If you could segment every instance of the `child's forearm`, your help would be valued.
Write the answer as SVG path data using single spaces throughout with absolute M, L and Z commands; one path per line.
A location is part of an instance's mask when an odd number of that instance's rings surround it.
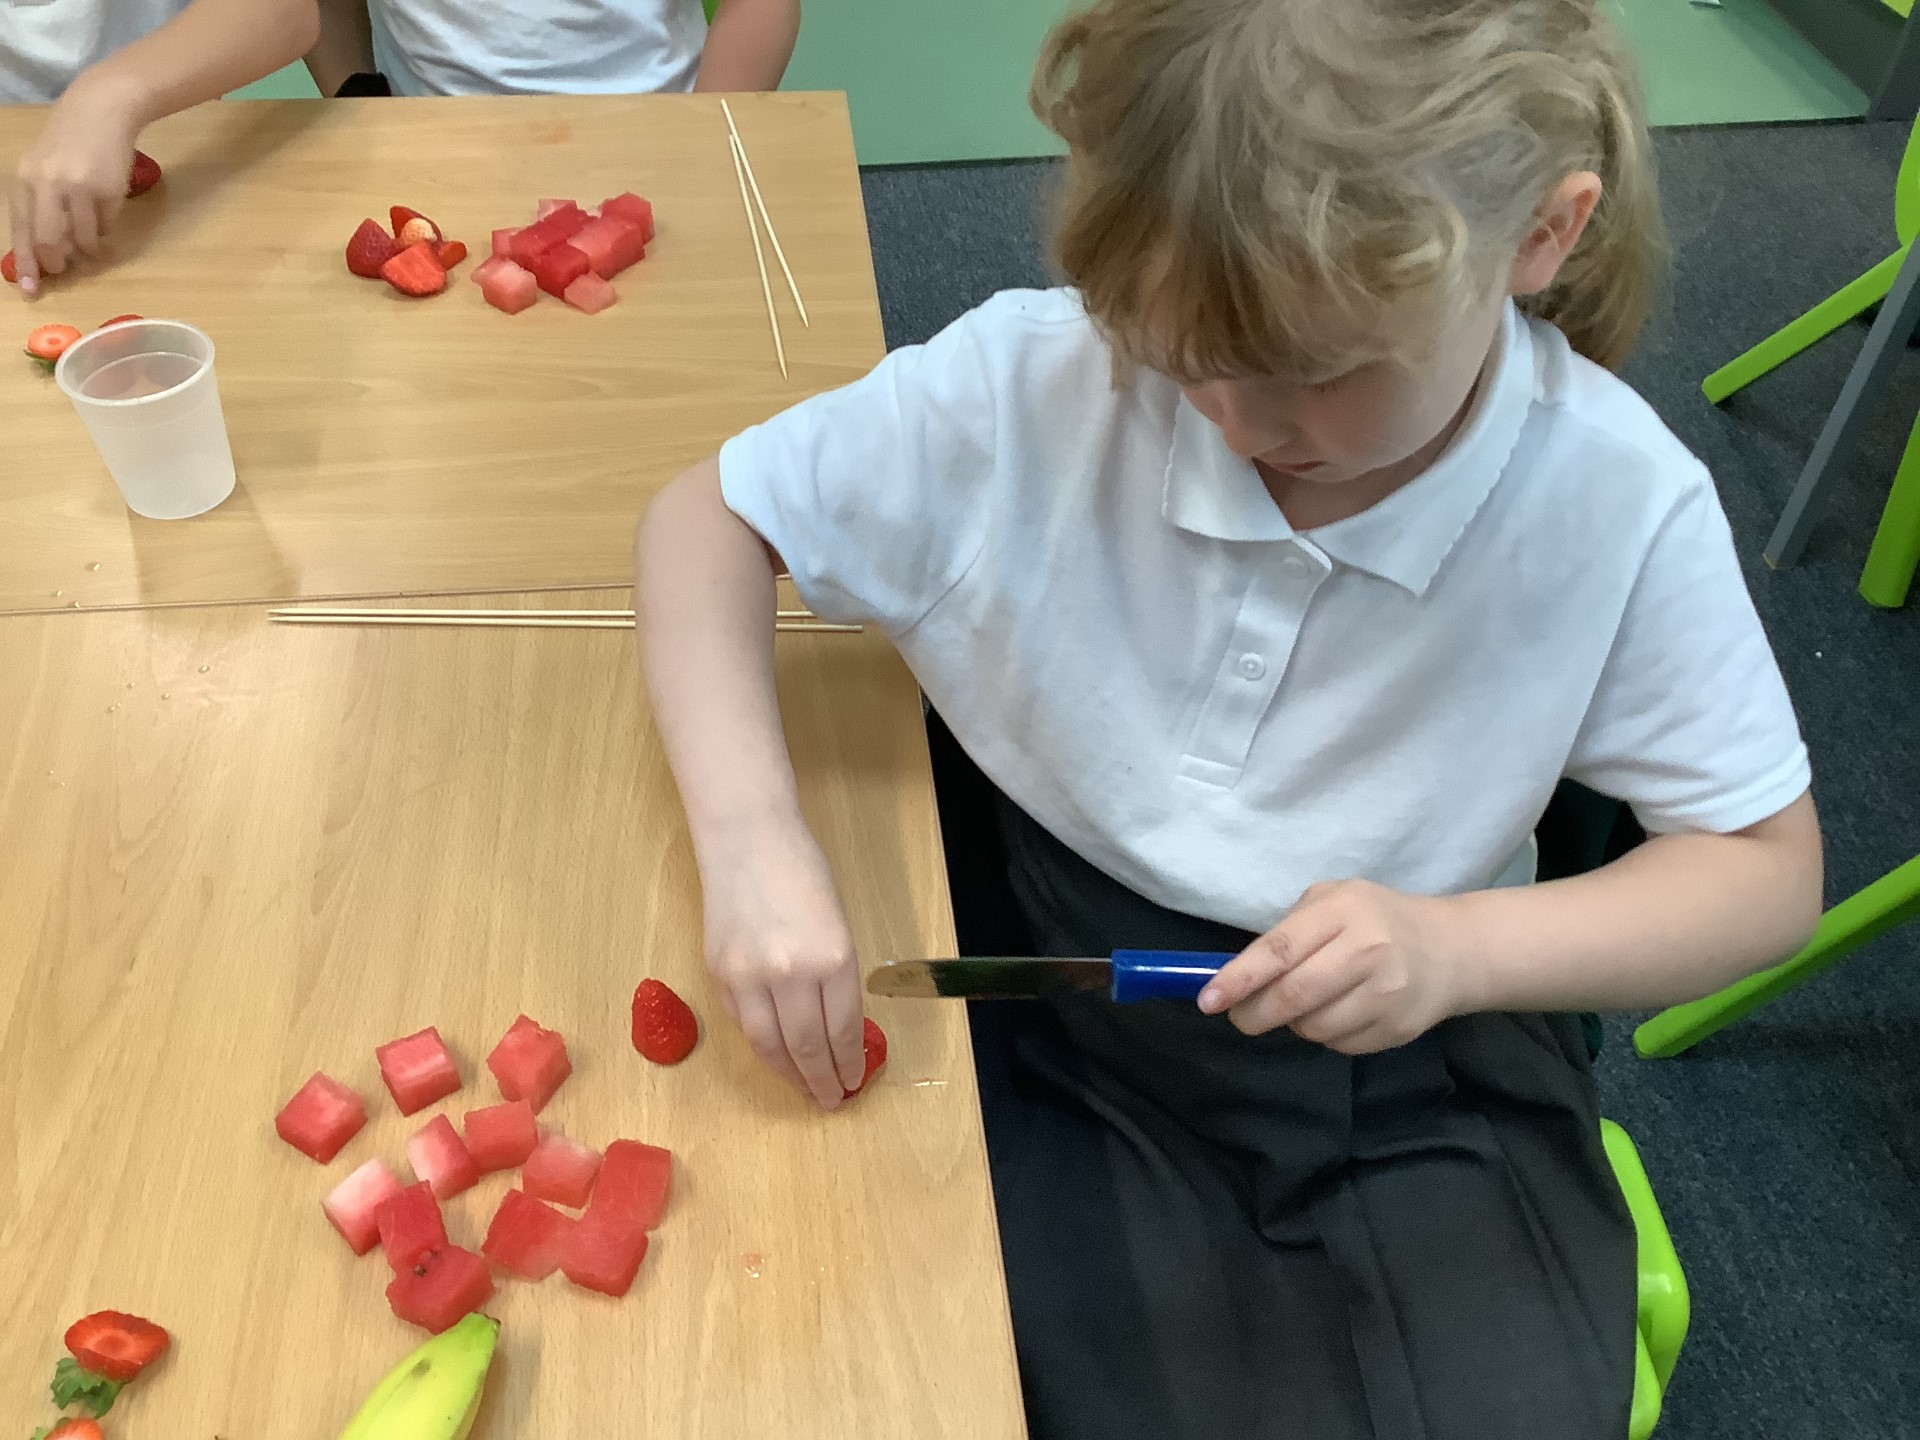
M 800 0 L 720 0 L 711 22 L 694 88 L 699 92 L 737 92 L 777 90 L 796 43 L 800 21 Z
M 1812 799 L 1804 795 L 1784 812 L 1734 835 L 1680 834 L 1655 837 L 1614 863 L 1583 876 L 1534 886 L 1479 892 L 1446 902 L 1436 943 L 1451 954 L 1446 968 L 1461 979 L 1455 1011 L 1632 1009 L 1657 1007 L 1694 999 L 1785 958 L 1803 945 L 1818 921 L 1822 897 L 1821 845 Z
M 356 74 L 373 72 L 375 65 L 366 0 L 319 0 L 319 35 L 304 57 L 307 69 L 323 95 L 330 98 L 336 95 L 347 80 Z
M 642 522 L 637 539 L 635 602 L 643 664 L 657 728 L 680 790 L 702 873 L 742 836 L 803 824 L 778 708 L 774 675 L 775 571 L 765 544 L 723 503 L 717 460 L 707 460 L 681 475 L 658 496 Z
M 315 0 L 195 0 L 176 17 L 147 36 L 120 49 L 78 76 L 64 98 L 85 102 L 97 99 L 121 113 L 134 133 L 149 123 L 248 84 L 301 57 L 319 34 Z

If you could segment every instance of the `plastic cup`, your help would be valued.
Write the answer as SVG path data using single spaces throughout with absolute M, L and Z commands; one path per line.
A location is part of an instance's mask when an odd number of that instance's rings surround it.
M 203 331 L 179 321 L 146 319 L 122 322 L 85 335 L 62 354 L 55 368 L 55 380 L 73 403 L 127 504 L 136 514 L 153 519 L 178 519 L 199 515 L 221 504 L 235 488 L 235 470 L 215 377 L 213 341 Z

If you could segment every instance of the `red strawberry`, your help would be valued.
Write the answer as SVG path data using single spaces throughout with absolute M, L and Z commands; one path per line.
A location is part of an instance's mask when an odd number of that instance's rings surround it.
M 46 1440 L 103 1440 L 103 1430 L 96 1419 L 80 1417 L 63 1419 L 51 1429 L 36 1432 Z
M 436 246 L 437 257 L 445 269 L 450 270 L 464 261 L 468 255 L 467 248 L 462 241 L 452 240 L 443 242 Z
M 655 979 L 645 979 L 637 988 L 632 1001 L 632 1038 L 635 1050 L 656 1064 L 671 1065 L 683 1060 L 695 1046 L 698 1036 L 698 1023 L 694 1012 L 669 986 Z
M 30 332 L 25 343 L 25 351 L 28 356 L 50 369 L 64 351 L 81 338 L 81 332 L 71 325 L 51 324 L 37 327 Z
M 860 1086 L 844 1092 L 845 1097 L 850 1097 L 861 1092 L 886 1062 L 888 1050 L 887 1038 L 880 1025 L 870 1017 L 863 1018 L 863 1046 L 865 1066 Z
M 129 177 L 127 193 L 128 198 L 143 195 L 159 183 L 162 177 L 162 170 L 158 163 L 143 152 L 135 150 Z
M 445 238 L 438 224 L 408 207 L 396 205 L 390 208 L 391 229 L 401 249 L 425 239 L 437 243 Z M 409 234 L 409 226 L 415 227 Z
M 167 1350 L 171 1339 L 164 1329 L 140 1317 L 113 1311 L 100 1311 L 75 1322 L 64 1335 L 66 1347 L 83 1368 L 121 1383 L 131 1380 Z
M 141 315 L 129 313 L 115 316 L 103 322 L 99 328 L 103 329 L 109 326 L 125 322 L 136 321 L 143 319 Z
M 4 279 L 5 283 L 18 284 L 18 277 L 14 250 L 9 250 L 0 256 L 0 279 Z
M 447 272 L 436 256 L 431 242 L 422 241 L 400 251 L 382 265 L 381 274 L 393 287 L 404 294 L 417 297 L 431 295 L 444 290 L 447 282 Z
M 381 278 L 381 268 L 399 249 L 394 240 L 375 220 L 369 218 L 362 221 L 347 244 L 345 254 L 347 267 L 354 275 L 374 279 Z

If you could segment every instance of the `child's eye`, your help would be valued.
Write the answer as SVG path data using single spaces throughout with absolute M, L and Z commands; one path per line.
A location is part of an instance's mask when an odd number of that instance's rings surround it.
M 1353 372 L 1347 371 L 1309 384 L 1307 388 L 1314 393 L 1327 393 L 1337 388 L 1351 377 Z

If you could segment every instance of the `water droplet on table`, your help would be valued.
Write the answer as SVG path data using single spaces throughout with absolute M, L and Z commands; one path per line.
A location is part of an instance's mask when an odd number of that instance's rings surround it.
M 762 1276 L 764 1263 L 762 1255 L 758 1252 L 746 1252 L 741 1257 L 742 1268 L 748 1277 L 757 1279 Z
M 70 603 L 70 608 L 78 609 L 82 608 L 80 600 L 76 600 Z
M 170 692 L 163 692 L 160 698 L 164 701 L 170 699 Z
M 89 572 L 96 572 L 100 570 L 101 566 L 100 562 L 96 561 L 91 563 L 86 567 Z
M 119 707 L 117 702 L 107 707 L 107 713 L 114 713 Z
M 199 673 L 208 673 L 210 670 L 210 665 L 204 664 L 199 667 Z
M 57 590 L 52 593 L 53 598 L 61 598 L 64 592 L 61 590 Z
M 942 1079 L 922 1077 L 911 1081 L 912 1086 L 916 1088 L 927 1087 L 943 1087 L 950 1083 Z

